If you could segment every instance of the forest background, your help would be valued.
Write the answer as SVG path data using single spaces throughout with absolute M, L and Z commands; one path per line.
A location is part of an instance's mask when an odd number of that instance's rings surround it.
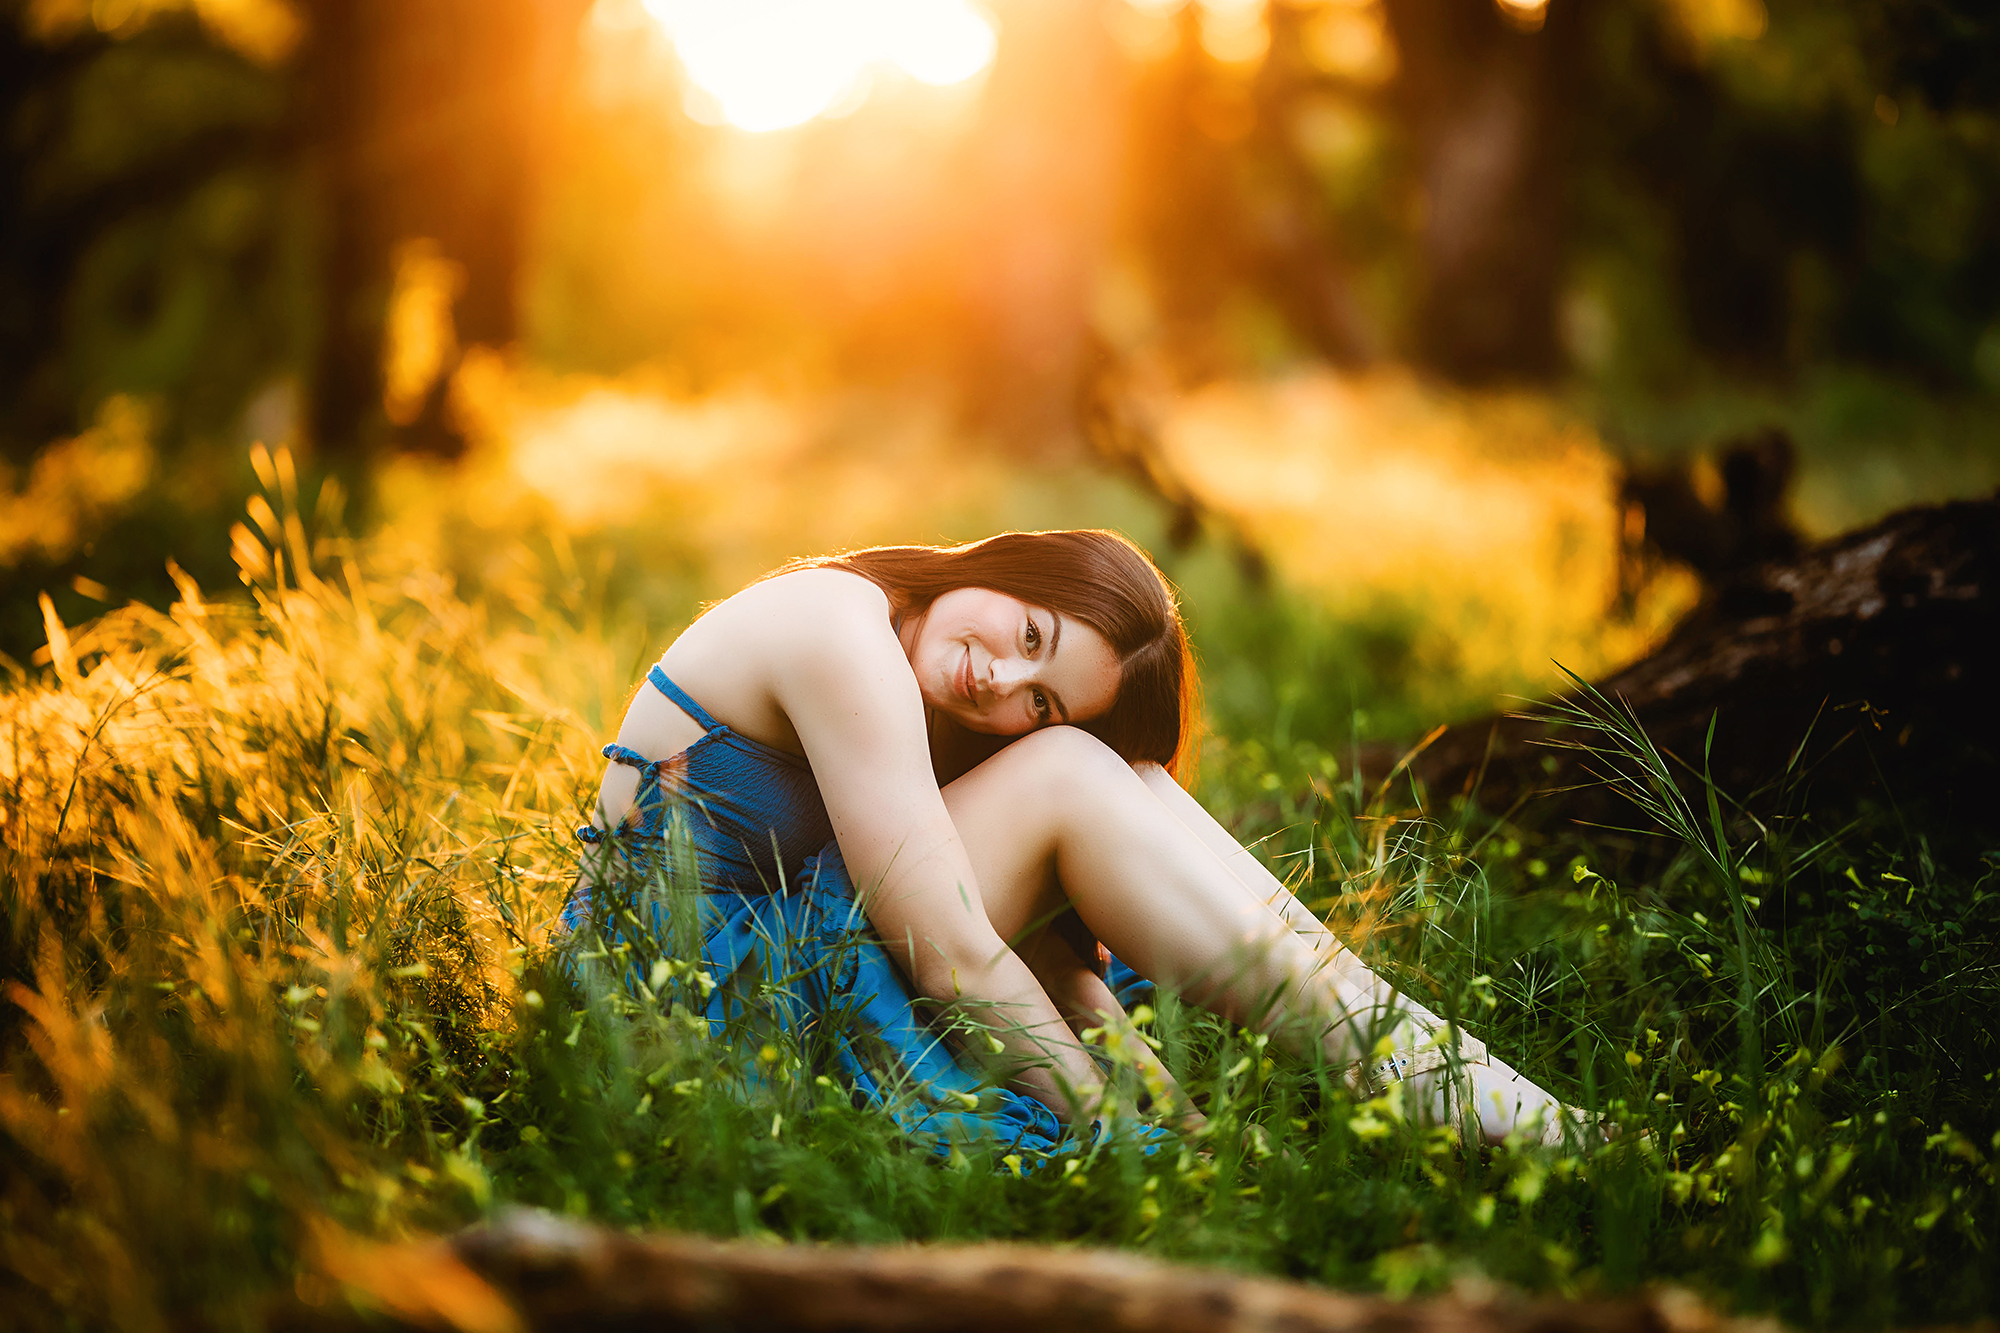
M 1911 829 L 1884 791 L 1795 836 L 1699 819 L 1653 840 L 1389 802 L 1358 784 L 1355 748 L 1537 696 L 1635 659 L 1702 596 L 1707 570 L 1648 527 L 1634 477 L 1725 511 L 1716 451 L 1777 427 L 1795 459 L 1780 517 L 1810 539 L 2000 482 L 2000 22 L 1966 0 L 930 0 L 718 6 L 643 0 L 9 0 L 0 16 L 0 656 L 8 680 L 6 1135 L 17 1174 L 0 1219 L 16 1290 L 130 1325 L 294 1282 L 302 1298 L 341 1289 L 323 1223 L 366 1237 L 466 1219 L 501 1197 L 732 1234 L 1078 1236 L 1405 1292 L 1488 1274 L 1531 1289 L 1606 1290 L 1672 1275 L 1729 1300 L 1825 1322 L 1957 1317 L 1993 1309 L 1992 1036 L 1984 831 Z M 1367 1112 L 1337 1122 L 1267 1089 L 1250 1120 L 1300 1148 L 1180 1172 L 1176 1232 L 1130 1163 L 1078 1195 L 1120 1220 L 1099 1224 L 1032 1177 L 1008 1201 L 897 1176 L 900 1205 L 838 1176 L 785 1202 L 762 1150 L 661 1163 L 643 1193 L 580 1164 L 688 1136 L 597 1125 L 556 1155 L 558 1112 L 495 1100 L 506 1078 L 671 1081 L 720 1142 L 756 1144 L 742 1096 L 709 1098 L 681 1046 L 551 1075 L 532 1005 L 572 824 L 626 691 L 694 607 L 793 554 L 1070 524 L 1118 526 L 1151 547 L 1184 591 L 1202 655 L 1210 727 L 1202 794 L 1328 901 L 1451 936 L 1436 954 L 1389 930 L 1413 976 L 1497 1015 L 1567 1091 L 1648 1104 L 1686 1156 L 1592 1168 L 1476 1162 L 1449 1177 L 1415 1138 L 1390 1165 Z M 241 986 L 239 1025 L 162 1012 L 211 935 Z M 1195 1024 L 1178 1051 L 1196 1085 L 1242 1101 L 1233 1034 Z M 232 1174 L 189 1232 L 250 1261 L 173 1264 L 180 1212 Z M 1365 1214 L 1336 1246 L 1297 1218 L 1332 1188 Z M 1813 1117 L 1862 1137 L 1756 1170 Z M 190 1146 L 215 1096 L 246 1110 L 231 1145 Z M 82 1279 L 109 1247 L 139 1280 L 127 1305 Z M 1719 902 L 1735 920 L 1733 964 L 1703 944 Z M 136 727 L 146 680 L 171 681 L 172 707 Z M 213 1060 L 203 1078 L 152 1055 L 154 1039 Z M 1496 1206 L 1536 1219 L 1508 1249 L 1492 1227 Z M 355 941 L 344 929 L 350 893 L 381 907 Z M 432 822 L 455 851 L 412 851 Z
M 1597 606 L 1619 522 L 1603 482 L 1624 461 L 1684 458 L 1763 424 L 1788 428 L 1803 457 L 1791 513 L 1814 536 L 1847 529 L 1911 501 L 1991 489 L 1990 404 L 2000 382 L 1994 263 L 1993 26 L 1969 8 L 1918 0 L 1767 11 L 1759 0 L 1589 5 L 1103 4 L 941 11 L 928 29 L 891 4 L 861 5 L 783 38 L 692 33 L 718 95 L 681 71 L 666 3 L 294 7 L 275 0 L 18 0 L 5 27 L 7 197 L 0 445 L 14 495 L 0 539 L 8 593 L 0 649 L 22 660 L 43 642 L 37 590 L 73 619 L 100 605 L 76 584 L 166 603 L 165 553 L 208 587 L 234 578 L 225 533 L 253 485 L 246 448 L 257 439 L 343 481 L 356 531 L 393 519 L 410 460 L 462 460 L 580 535 L 648 530 L 627 584 L 726 556 L 725 585 L 805 546 L 987 531 L 1005 502 L 960 500 L 1105 462 L 1164 481 L 1178 553 L 1210 510 L 1326 601 L 1386 607 L 1435 568 L 1458 586 L 1483 550 L 1517 549 L 1516 566 L 1578 561 L 1537 588 L 1483 589 L 1487 610 L 1536 623 L 1509 671 L 1491 671 L 1479 635 L 1386 625 L 1384 653 L 1469 651 L 1480 686 L 1543 691 L 1552 654 L 1585 670 L 1634 653 Z M 795 515 L 714 483 L 752 458 L 848 475 L 851 489 Z M 974 463 L 960 482 L 875 463 L 914 440 Z M 893 60 L 896 24 L 934 45 L 930 85 Z M 498 530 L 526 515 L 496 498 L 486 519 Z

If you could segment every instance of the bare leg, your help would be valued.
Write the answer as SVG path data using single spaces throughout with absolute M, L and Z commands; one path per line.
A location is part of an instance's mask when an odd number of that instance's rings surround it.
M 1188 797 L 1158 788 L 1167 775 L 1137 773 L 1097 740 L 1073 728 L 1051 728 L 1022 739 L 944 789 L 947 806 L 972 860 L 987 911 L 1002 938 L 1016 939 L 1068 900 L 1095 934 L 1138 970 L 1230 1020 L 1269 1032 L 1295 1049 L 1317 1052 L 1335 1066 L 1354 1066 L 1368 1057 L 1378 1035 L 1404 1023 L 1436 1029 L 1436 1017 L 1402 999 L 1355 958 Z M 1474 1087 L 1443 1074 L 1411 1081 L 1425 1113 L 1442 1119 L 1477 1110 L 1483 1132 L 1496 1137 L 1557 1104 L 1498 1062 L 1468 1068 Z
M 1378 1004 L 1397 1003 L 1403 1011 L 1435 1025 L 1436 1018 L 1420 1006 L 1398 996 L 1276 878 L 1258 858 L 1243 846 L 1158 764 L 1133 766 L 1149 790 L 1222 861 L 1244 888 L 1275 911 L 1343 977 L 1367 990 Z M 1576 1114 L 1489 1052 L 1481 1062 L 1464 1066 L 1461 1079 L 1449 1079 L 1443 1069 L 1412 1081 L 1424 1114 L 1443 1122 L 1467 1111 L 1479 1116 L 1484 1136 L 1496 1139 L 1539 1116 L 1545 1140 L 1558 1141 L 1564 1121 L 1578 1125 Z
M 1097 936 L 1144 973 L 1235 1022 L 1266 1027 L 1300 1045 L 1317 1044 L 1331 1062 L 1350 1065 L 1367 1053 L 1351 1023 L 1345 1023 L 1334 982 L 1314 950 L 1291 932 L 1284 919 L 1246 890 L 1210 850 L 1155 797 L 1132 769 L 1094 738 L 1072 728 L 1051 728 L 1024 738 L 945 788 L 945 801 L 978 875 L 983 903 L 998 933 L 1011 940 L 1070 901 Z M 1287 1017 L 1311 1020 L 1310 1033 Z

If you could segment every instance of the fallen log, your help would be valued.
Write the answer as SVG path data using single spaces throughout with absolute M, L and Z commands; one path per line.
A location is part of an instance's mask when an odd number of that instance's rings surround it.
M 1575 1302 L 1453 1297 L 1411 1302 L 1342 1294 L 1298 1283 L 1164 1263 L 1116 1252 L 1015 1245 L 856 1247 L 720 1242 L 675 1235 L 633 1235 L 528 1210 L 513 1210 L 452 1238 L 344 1255 L 329 1266 L 341 1289 L 284 1301 L 264 1321 L 271 1333 L 393 1327 L 455 1329 L 463 1333 L 568 1333 L 689 1328 L 787 1333 L 1072 1333 L 1637 1333 L 1772 1333 L 1774 1323 L 1721 1319 L 1686 1292 L 1670 1291 L 1619 1301 Z
M 1866 800 L 1889 804 L 1930 826 L 1984 838 L 1996 829 L 1994 794 L 2000 769 L 2000 698 L 1996 698 L 1996 573 L 2000 573 L 2000 497 L 1905 509 L 1865 529 L 1729 574 L 1648 656 L 1594 684 L 1599 694 L 1627 708 L 1690 782 L 1706 769 L 1723 791 L 1756 807 L 1851 808 Z M 1467 796 L 1490 808 L 1523 808 L 1592 822 L 1629 821 L 1630 811 L 1594 780 L 1586 759 L 1562 743 L 1582 738 L 1577 731 L 1531 709 L 1456 723 L 1408 763 L 1433 797 Z M 1379 748 L 1364 758 L 1363 770 L 1384 776 L 1395 760 Z

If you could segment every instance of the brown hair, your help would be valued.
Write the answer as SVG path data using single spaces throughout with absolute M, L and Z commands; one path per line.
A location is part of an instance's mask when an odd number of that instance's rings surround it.
M 1087 623 L 1104 636 L 1122 661 L 1121 680 L 1113 705 L 1101 718 L 1079 724 L 1128 761 L 1153 761 L 1178 774 L 1194 745 L 1198 681 L 1191 648 L 1172 586 L 1144 552 L 1124 536 L 1105 530 L 1006 532 L 959 546 L 886 546 L 850 552 L 793 565 L 843 568 L 858 573 L 882 587 L 902 614 L 922 614 L 939 595 L 961 587 L 988 588 Z

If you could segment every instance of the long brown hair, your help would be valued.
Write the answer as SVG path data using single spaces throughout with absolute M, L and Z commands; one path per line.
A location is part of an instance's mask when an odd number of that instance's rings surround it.
M 1080 724 L 1129 762 L 1153 761 L 1178 774 L 1194 747 L 1198 681 L 1192 652 L 1172 586 L 1144 552 L 1125 537 L 1107 530 L 1006 532 L 961 546 L 883 546 L 793 564 L 841 568 L 863 575 L 885 590 L 901 615 L 922 614 L 938 596 L 961 587 L 988 588 L 1087 623 L 1104 636 L 1121 660 L 1121 681 L 1113 705 L 1102 717 Z

